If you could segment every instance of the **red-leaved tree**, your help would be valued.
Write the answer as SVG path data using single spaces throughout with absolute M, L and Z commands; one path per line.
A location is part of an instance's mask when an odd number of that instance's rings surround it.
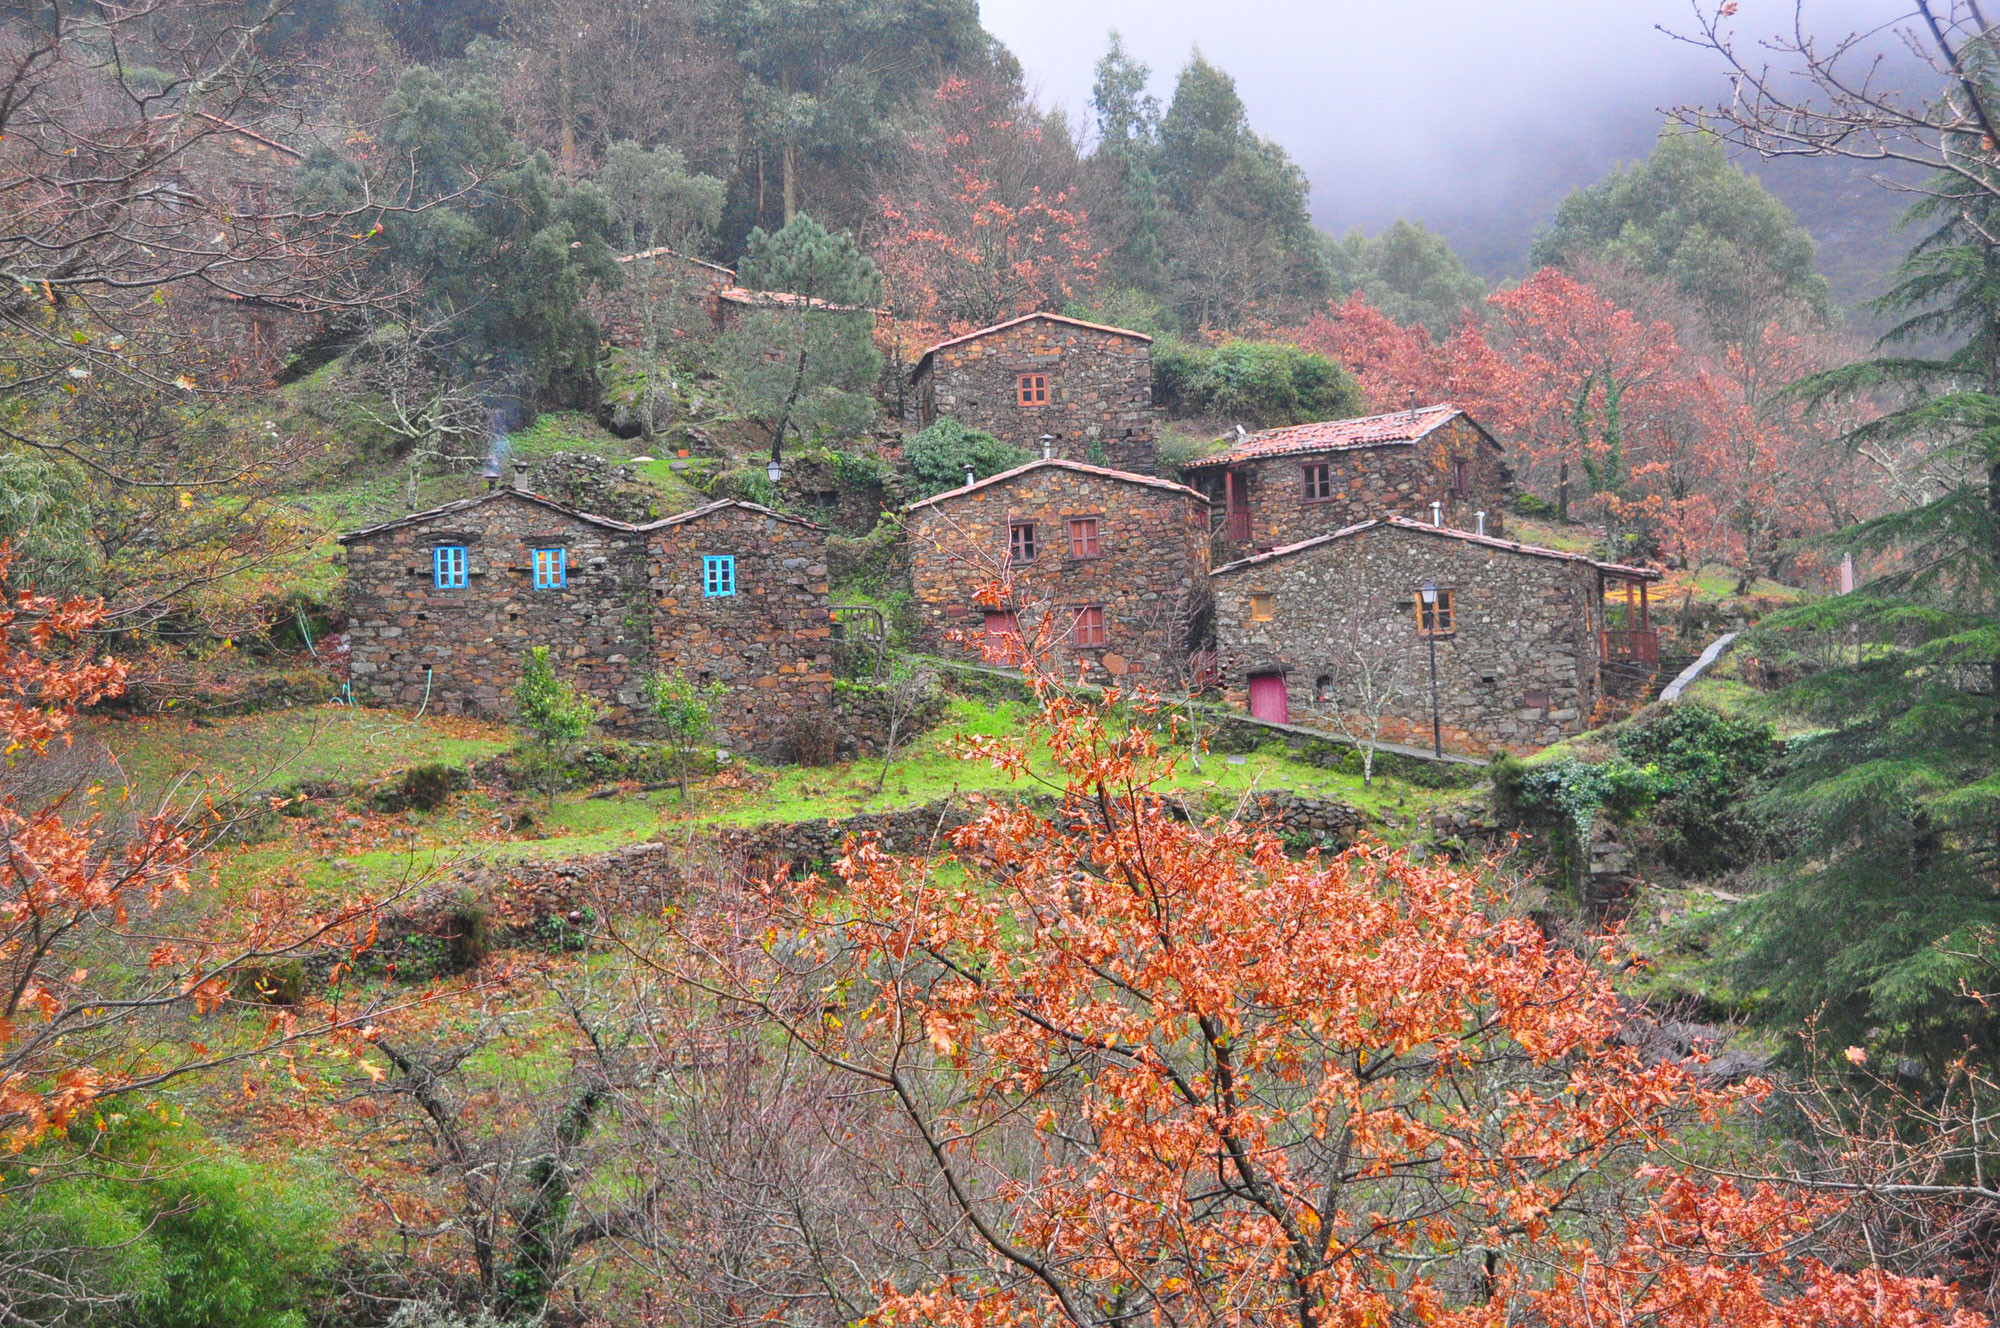
M 1038 309 L 1057 308 L 1086 292 L 1095 280 L 1098 257 L 1086 214 L 1077 207 L 1077 163 L 1074 145 L 1030 106 L 986 82 L 953 75 L 935 93 L 931 125 L 910 144 L 907 163 L 880 202 L 884 231 L 874 250 L 900 321 L 922 334 L 964 331 Z
M 0 876 L 0 1147 L 16 1152 L 69 1127 L 79 1114 L 110 1096 L 154 1089 L 199 1071 L 259 1061 L 306 1037 L 351 1038 L 379 1009 L 326 1004 L 294 990 L 273 1001 L 270 982 L 281 966 L 323 951 L 336 966 L 368 941 L 375 904 L 365 898 L 325 909 L 302 908 L 281 892 L 256 891 L 226 898 L 201 865 L 202 850 L 230 825 L 232 811 L 207 801 L 138 813 L 104 796 L 87 762 L 63 762 L 79 710 L 123 693 L 127 666 L 88 654 L 91 633 L 105 618 L 101 601 L 54 599 L 19 590 L 7 582 L 11 555 L 0 545 L 0 729 L 9 757 L 0 785 L 0 838 L 4 838 L 4 876 Z
M 1482 872 L 1363 845 L 1333 857 L 1290 857 L 1273 833 L 1231 820 L 1189 820 L 1169 807 L 1149 697 L 1083 699 L 1040 677 L 1041 720 L 1030 740 L 971 739 L 965 754 L 1058 790 L 1058 809 L 992 802 L 952 837 L 949 855 L 905 860 L 863 841 L 841 856 L 836 880 L 774 881 L 749 915 L 689 921 L 700 943 L 640 956 L 767 1019 L 878 1106 L 910 1143 L 908 1218 L 870 1231 L 904 1271 L 881 1286 L 869 1323 L 952 1325 L 1517 1325 L 1972 1326 L 1941 1282 L 1822 1262 L 1814 1244 L 1838 1199 L 1710 1176 L 1691 1161 L 1730 1113 L 1766 1090 L 1705 1083 L 1699 1064 L 1651 1061 L 1621 1039 L 1621 1006 L 1599 962 L 1549 941 Z M 955 1223 L 918 1220 L 929 1198 L 946 1195 Z

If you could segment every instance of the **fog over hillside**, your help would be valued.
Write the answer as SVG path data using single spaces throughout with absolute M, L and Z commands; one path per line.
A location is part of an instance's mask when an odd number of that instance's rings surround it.
M 1194 46 L 1234 75 L 1257 130 L 1279 140 L 1312 177 L 1314 220 L 1329 231 L 1376 230 L 1402 215 L 1443 232 L 1470 265 L 1491 279 L 1521 274 L 1531 238 L 1567 192 L 1648 151 L 1670 107 L 1726 99 L 1728 84 L 1719 58 L 1660 31 L 1688 32 L 1696 26 L 1687 0 L 1412 0 L 1389 7 L 1352 1 L 1261 0 L 1221 7 L 1188 0 L 983 0 L 982 19 L 1019 57 L 1043 97 L 1088 124 L 1092 67 L 1113 27 L 1153 70 L 1156 95 L 1170 96 L 1173 76 Z M 1796 210 L 1818 242 L 1838 299 L 1846 306 L 1868 296 L 1903 247 L 1892 230 L 1906 200 L 1869 182 L 1866 171 L 1841 162 L 1745 163 Z M 1804 0 L 1803 23 L 1824 37 L 1885 22 L 1905 8 L 1882 0 Z M 1791 25 L 1791 0 L 1745 0 L 1735 23 L 1746 39 Z M 1880 47 L 1894 55 L 1894 36 L 1883 33 Z

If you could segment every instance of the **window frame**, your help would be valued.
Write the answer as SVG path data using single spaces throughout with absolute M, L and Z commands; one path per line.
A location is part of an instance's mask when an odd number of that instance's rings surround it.
M 1436 592 L 1438 599 L 1431 612 L 1431 619 L 1440 625 L 1434 627 L 1426 625 L 1426 609 L 1420 592 L 1412 596 L 1419 637 L 1449 637 L 1456 634 L 1456 607 L 1454 593 L 1451 588 L 1437 587 Z
M 1016 392 L 1017 405 L 1023 408 L 1034 408 L 1046 406 L 1050 403 L 1049 375 L 1045 370 L 1017 373 Z
M 469 546 L 461 544 L 453 545 L 433 545 L 433 586 L 438 589 L 464 589 L 469 587 Z
M 1309 462 L 1301 464 L 1302 492 L 1301 502 L 1306 503 L 1319 503 L 1331 501 L 1334 495 L 1330 462 Z
M 1075 561 L 1093 560 L 1103 557 L 1101 519 L 1094 515 L 1066 517 L 1069 540 L 1069 557 Z M 1088 527 L 1087 552 L 1079 540 L 1079 527 Z
M 1071 619 L 1069 637 L 1072 646 L 1083 649 L 1099 649 L 1109 647 L 1108 625 L 1102 604 L 1083 604 L 1071 606 Z M 1095 622 L 1086 630 L 1086 616 L 1095 614 Z M 1085 638 L 1090 634 L 1094 634 L 1095 640 Z
M 1472 485 L 1470 460 L 1456 457 L 1451 460 L 1451 490 L 1454 497 L 1460 499 L 1470 498 Z
M 733 555 L 703 555 L 703 571 L 702 582 L 705 599 L 736 597 L 737 589 Z
M 1009 522 L 1008 557 L 1011 564 L 1016 565 L 1034 563 L 1038 552 L 1038 542 L 1036 536 L 1036 524 L 1033 520 Z
M 1274 592 L 1250 592 L 1249 597 L 1249 620 L 1254 623 L 1266 623 L 1275 621 L 1276 613 L 1276 597 Z M 1260 613 L 1260 602 L 1264 612 Z
M 537 591 L 566 589 L 567 551 L 566 546 L 543 546 L 530 549 L 530 568 L 533 587 Z M 545 557 L 550 565 L 545 568 Z

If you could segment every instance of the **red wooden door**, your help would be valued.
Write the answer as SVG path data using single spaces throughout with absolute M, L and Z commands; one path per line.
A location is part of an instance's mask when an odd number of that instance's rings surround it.
M 1284 723 L 1289 721 L 1288 698 L 1284 674 L 1274 672 L 1254 674 L 1249 677 L 1249 703 L 1251 716 L 1262 720 Z
M 1010 611 L 988 611 L 984 618 L 984 656 L 988 662 L 1007 664 L 1020 663 L 1024 650 L 1020 636 L 1016 614 Z
M 1227 536 L 1230 541 L 1237 543 L 1249 543 L 1251 536 L 1251 520 L 1246 491 L 1247 477 L 1238 475 L 1235 471 L 1225 471 L 1225 504 L 1228 528 Z

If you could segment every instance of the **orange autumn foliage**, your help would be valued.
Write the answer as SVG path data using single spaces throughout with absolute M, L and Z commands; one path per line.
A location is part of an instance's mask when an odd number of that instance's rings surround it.
M 946 1259 L 914 1232 L 882 1231 L 931 1272 L 882 1289 L 870 1323 L 962 1328 L 1039 1325 L 1520 1325 L 1959 1325 L 1978 1323 L 1939 1282 L 1837 1268 L 1812 1258 L 1812 1231 L 1839 1208 L 1835 1200 L 1712 1179 L 1684 1160 L 1683 1146 L 1764 1095 L 1764 1085 L 1713 1086 L 1690 1064 L 1651 1062 L 1621 1040 L 1621 1004 L 1599 958 L 1552 943 L 1483 872 L 1364 844 L 1334 856 L 1290 857 L 1272 833 L 1228 819 L 1189 820 L 1161 794 L 1166 769 L 1148 696 L 1083 699 L 1042 677 L 1034 739 L 969 738 L 965 756 L 1060 788 L 1060 809 L 989 803 L 936 861 L 893 857 L 871 841 L 850 846 L 832 881 L 770 882 L 756 940 L 690 977 L 764 1013 L 898 1120 L 927 1160 L 911 1189 L 947 1193 L 978 1256 Z M 1121 701 L 1135 705 L 1138 725 L 1114 717 Z
M 933 100 L 935 123 L 909 145 L 909 157 L 895 188 L 879 200 L 883 231 L 875 247 L 900 322 L 916 336 L 952 336 L 1038 309 L 1058 309 L 1085 294 L 1094 283 L 1099 260 L 1087 216 L 1077 205 L 1073 146 L 1055 138 L 1029 107 L 989 83 L 954 75 L 938 88 Z
M 57 1133 L 107 1095 L 154 1087 L 202 1069 L 255 1060 L 309 1034 L 348 1038 L 379 1011 L 361 1008 L 303 1020 L 297 1010 L 265 1008 L 261 1028 L 234 1031 L 228 1050 L 209 1047 L 188 1022 L 244 1002 L 239 980 L 262 964 L 324 946 L 346 957 L 367 940 L 375 905 L 364 898 L 318 914 L 303 913 L 279 891 L 259 890 L 208 913 L 182 917 L 168 906 L 191 895 L 203 843 L 233 818 L 214 804 L 138 815 L 106 812 L 100 787 L 44 765 L 70 741 L 79 710 L 124 692 L 126 664 L 88 655 L 89 635 L 106 617 L 101 601 L 59 601 L 10 586 L 11 554 L 0 545 L 0 719 L 9 761 L 0 797 L 6 871 L 0 882 L 0 1146 L 15 1153 Z

